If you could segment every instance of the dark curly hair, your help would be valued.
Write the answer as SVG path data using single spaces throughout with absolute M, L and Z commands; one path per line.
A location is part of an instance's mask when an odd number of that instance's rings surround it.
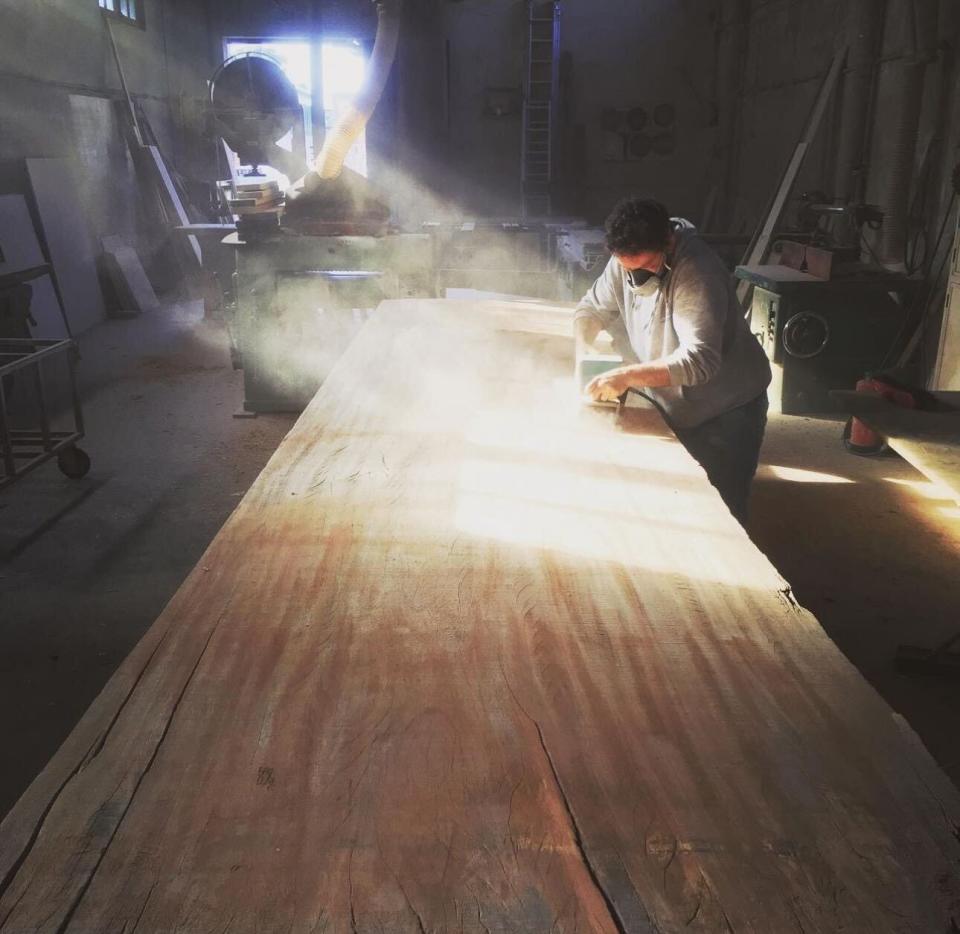
M 662 204 L 654 200 L 633 197 L 622 200 L 615 207 L 606 222 L 606 245 L 612 254 L 626 255 L 665 250 L 668 245 L 672 228 L 669 212 Z

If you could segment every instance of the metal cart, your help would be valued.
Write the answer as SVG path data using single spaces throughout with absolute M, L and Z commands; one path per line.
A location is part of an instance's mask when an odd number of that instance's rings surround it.
M 61 471 L 70 479 L 80 479 L 88 473 L 91 465 L 89 456 L 76 445 L 84 436 L 84 426 L 75 368 L 79 356 L 76 341 L 21 338 L 0 338 L 0 491 L 47 461 L 56 458 Z M 52 430 L 44 374 L 44 365 L 59 357 L 66 361 L 72 406 L 73 430 Z M 35 413 L 29 421 L 37 421 L 28 428 L 12 428 L 8 397 L 16 382 L 27 381 L 32 382 Z

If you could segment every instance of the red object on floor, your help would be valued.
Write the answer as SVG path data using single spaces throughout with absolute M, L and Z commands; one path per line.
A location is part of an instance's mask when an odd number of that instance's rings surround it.
M 854 453 L 867 454 L 880 453 L 886 449 L 886 443 L 882 437 L 854 416 L 850 421 L 845 439 L 848 449 Z M 917 399 L 913 392 L 903 389 L 880 378 L 868 378 L 859 381 L 856 386 L 856 391 L 878 395 L 894 405 L 912 409 L 917 407 Z

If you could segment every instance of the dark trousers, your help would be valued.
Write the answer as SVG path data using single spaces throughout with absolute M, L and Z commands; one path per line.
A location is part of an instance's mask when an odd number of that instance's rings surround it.
M 743 526 L 746 522 L 750 489 L 759 461 L 759 454 L 767 422 L 768 398 L 765 392 L 752 401 L 722 414 L 692 429 L 674 429 L 677 437 L 689 452 L 705 470 L 711 483 L 718 491 L 731 512 Z

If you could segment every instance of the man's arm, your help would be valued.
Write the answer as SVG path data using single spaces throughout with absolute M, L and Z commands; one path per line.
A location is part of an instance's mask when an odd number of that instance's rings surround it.
M 725 274 L 694 274 L 684 277 L 677 283 L 672 300 L 672 322 L 680 346 L 663 361 L 670 374 L 670 385 L 677 386 L 701 385 L 710 381 L 720 369 L 723 357 L 724 334 L 730 302 L 729 278 Z
M 574 323 L 577 355 L 579 355 L 591 349 L 603 328 L 599 320 L 591 315 L 585 315 L 575 319 Z
M 615 258 L 611 257 L 603 272 L 580 302 L 575 312 L 574 325 L 578 354 L 590 349 L 600 332 L 607 329 L 622 315 L 622 280 L 619 264 Z
M 585 390 L 595 401 L 614 401 L 630 389 L 660 388 L 704 384 L 714 377 L 722 364 L 724 327 L 729 303 L 729 289 L 726 277 L 687 275 L 677 283 L 672 299 L 672 320 L 679 344 L 678 349 L 664 358 L 609 371 L 591 382 Z

